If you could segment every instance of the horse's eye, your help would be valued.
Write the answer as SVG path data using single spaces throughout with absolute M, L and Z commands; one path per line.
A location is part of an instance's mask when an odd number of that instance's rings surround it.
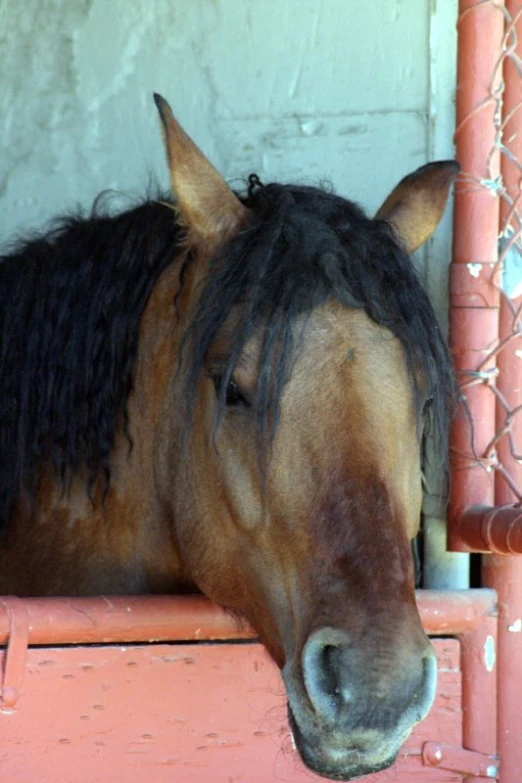
M 241 405 L 245 407 L 250 407 L 250 404 L 235 381 L 231 379 L 228 383 L 225 392 L 225 403 L 227 407 L 236 407 Z M 216 375 L 213 380 L 217 395 L 219 398 L 222 393 L 223 384 L 224 380 L 222 376 Z

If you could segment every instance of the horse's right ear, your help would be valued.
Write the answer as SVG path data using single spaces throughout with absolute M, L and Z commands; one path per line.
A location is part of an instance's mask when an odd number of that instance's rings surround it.
M 189 242 L 196 244 L 203 244 L 211 249 L 231 236 L 248 222 L 249 211 L 236 197 L 223 178 L 186 133 L 174 117 L 167 101 L 155 92 L 154 99 L 160 115 L 168 161 L 171 182 L 181 223 L 188 231 Z
M 459 164 L 455 161 L 438 161 L 423 166 L 407 176 L 395 187 L 376 214 L 376 218 L 385 220 L 392 225 L 407 251 L 411 253 L 427 241 L 436 228 L 442 217 L 446 204 L 450 188 L 460 170 Z

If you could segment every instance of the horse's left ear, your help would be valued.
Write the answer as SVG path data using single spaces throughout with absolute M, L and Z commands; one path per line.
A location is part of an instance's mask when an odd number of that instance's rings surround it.
M 189 240 L 196 244 L 205 244 L 210 250 L 231 236 L 248 221 L 249 210 L 244 207 L 215 168 L 191 139 L 174 117 L 167 101 L 155 92 L 154 98 L 161 119 L 172 186 L 181 222 L 188 231 Z
M 393 226 L 407 251 L 411 253 L 427 241 L 441 220 L 446 204 L 450 188 L 460 170 L 459 164 L 455 161 L 441 161 L 427 164 L 407 176 L 395 187 L 376 214 L 376 218 L 385 220 Z

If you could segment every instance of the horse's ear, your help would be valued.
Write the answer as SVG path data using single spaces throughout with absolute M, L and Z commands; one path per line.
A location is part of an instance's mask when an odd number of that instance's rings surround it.
M 407 176 L 395 187 L 376 214 L 376 218 L 385 220 L 392 225 L 407 251 L 411 253 L 427 241 L 436 228 L 442 217 L 446 204 L 450 188 L 460 170 L 459 164 L 455 161 L 439 161 L 423 166 Z
M 186 133 L 174 117 L 167 101 L 155 92 L 154 98 L 161 120 L 172 186 L 181 222 L 188 231 L 190 241 L 212 247 L 231 236 L 248 221 L 249 210 L 242 205 L 223 178 Z

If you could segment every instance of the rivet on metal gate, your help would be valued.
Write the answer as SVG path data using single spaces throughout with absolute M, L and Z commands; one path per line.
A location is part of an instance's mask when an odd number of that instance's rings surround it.
M 2 709 L 9 710 L 13 709 L 18 701 L 19 693 L 18 689 L 12 686 L 5 686 L 2 690 Z
M 494 641 L 492 636 L 490 634 L 486 640 L 484 647 L 484 660 L 486 668 L 488 672 L 492 672 L 494 668 L 496 659 L 496 654 Z
M 439 764 L 442 761 L 443 755 L 441 748 L 430 744 L 425 746 L 425 753 L 427 762 L 435 766 Z

